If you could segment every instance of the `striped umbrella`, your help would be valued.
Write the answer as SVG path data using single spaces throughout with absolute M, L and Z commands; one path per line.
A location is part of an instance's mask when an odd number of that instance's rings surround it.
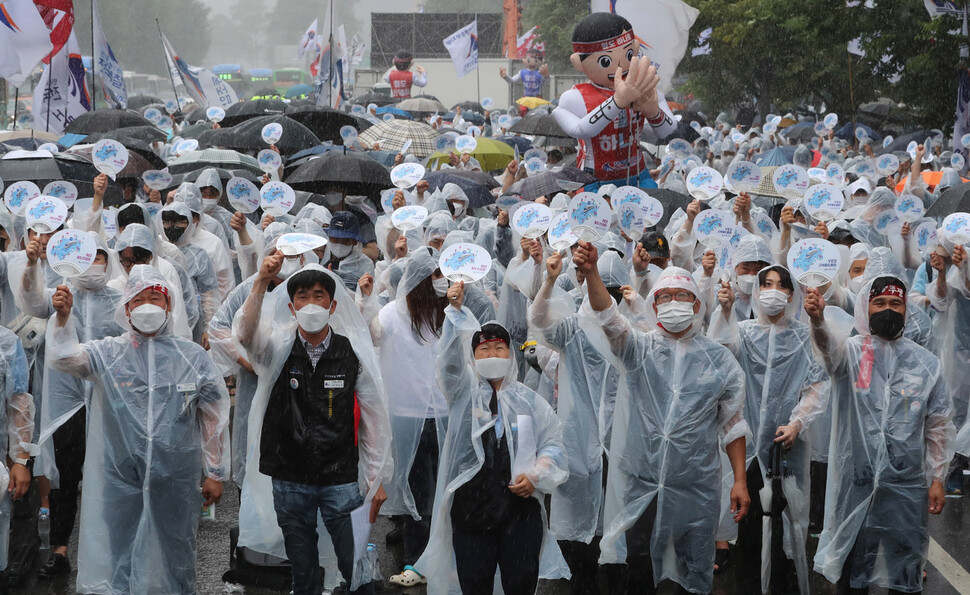
M 392 120 L 381 122 L 360 133 L 358 139 L 366 145 L 373 145 L 379 142 L 381 150 L 388 150 L 398 152 L 409 139 L 413 142 L 407 152 L 421 158 L 427 157 L 435 153 L 435 144 L 434 140 L 437 134 L 428 124 L 407 120 Z

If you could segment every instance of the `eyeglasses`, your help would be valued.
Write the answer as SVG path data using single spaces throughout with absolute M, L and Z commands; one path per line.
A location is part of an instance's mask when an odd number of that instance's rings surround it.
M 661 305 L 669 303 L 672 301 L 683 302 L 695 302 L 695 297 L 693 293 L 688 291 L 679 291 L 672 294 L 670 293 L 660 294 L 655 296 L 655 303 Z
M 151 260 L 151 257 L 145 258 L 129 258 L 119 257 L 120 262 L 124 267 L 128 267 L 137 264 L 149 264 Z

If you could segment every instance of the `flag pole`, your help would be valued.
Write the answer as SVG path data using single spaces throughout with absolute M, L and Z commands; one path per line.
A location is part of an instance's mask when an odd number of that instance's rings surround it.
M 851 52 L 848 52 L 848 71 L 850 91 L 850 106 L 852 114 L 852 124 L 853 146 L 856 146 L 858 142 L 856 135 L 856 119 L 854 97 L 854 93 Z
M 46 112 L 46 122 L 45 131 L 49 132 L 50 111 L 51 99 L 51 85 L 52 73 L 54 56 L 52 53 L 50 61 L 47 65 L 48 73 Z
M 477 99 L 479 104 L 481 103 L 480 82 L 480 56 L 476 56 L 476 85 Z M 477 31 L 477 13 L 475 13 L 476 33 Z M 478 50 L 478 48 L 475 49 Z
M 156 17 L 156 23 L 160 37 L 163 49 L 163 53 L 165 53 L 166 57 L 165 61 L 166 65 L 166 70 L 168 70 L 170 79 L 175 97 L 176 104 L 178 104 L 178 98 L 177 87 L 169 65 L 170 60 L 167 56 L 167 50 L 165 47 L 164 39 L 160 25 L 159 21 Z M 181 77 L 181 73 L 179 73 L 180 79 Z M 184 86 L 184 80 L 183 83 Z
M 14 102 L 15 102 L 13 116 L 13 123 L 12 130 L 16 130 L 18 110 L 18 102 L 19 90 L 16 86 L 8 85 L 8 88 L 13 88 Z
M 91 7 L 91 32 L 92 38 L 91 43 L 92 51 L 91 58 L 92 66 L 91 111 L 95 111 L 96 107 L 97 89 L 96 91 L 97 70 L 95 31 L 95 12 L 97 9 L 97 5 L 96 0 L 92 0 Z
M 329 65 L 328 88 L 328 107 L 332 107 L 333 103 L 332 92 L 333 92 L 334 70 L 334 56 L 335 50 L 333 32 L 334 25 L 333 12 L 333 0 L 330 0 L 329 5 L 329 38 L 330 52 L 328 57 Z

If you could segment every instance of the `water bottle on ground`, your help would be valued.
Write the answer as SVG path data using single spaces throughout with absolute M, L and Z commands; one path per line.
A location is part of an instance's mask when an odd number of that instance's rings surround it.
M 40 508 L 37 523 L 40 542 L 39 552 L 40 564 L 42 567 L 48 561 L 50 554 L 50 511 L 46 508 Z
M 368 542 L 366 550 L 366 557 L 371 574 L 371 581 L 380 581 L 381 579 L 378 554 L 378 550 L 375 544 L 369 543 Z

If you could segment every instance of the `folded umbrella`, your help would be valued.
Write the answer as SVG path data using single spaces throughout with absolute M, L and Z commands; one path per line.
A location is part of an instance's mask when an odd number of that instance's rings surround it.
M 471 208 L 478 208 L 494 203 L 495 197 L 490 190 L 501 187 L 492 175 L 481 172 L 474 172 L 451 169 L 429 172 L 423 178 L 428 182 L 431 190 L 443 188 L 448 183 L 453 183 L 459 186 L 465 193 L 469 199 Z
M 361 143 L 369 146 L 381 141 L 380 149 L 398 152 L 408 140 L 412 141 L 408 152 L 420 158 L 432 155 L 435 150 L 435 139 L 437 132 L 425 123 L 406 120 L 392 120 L 381 122 L 372 126 L 358 136 Z

